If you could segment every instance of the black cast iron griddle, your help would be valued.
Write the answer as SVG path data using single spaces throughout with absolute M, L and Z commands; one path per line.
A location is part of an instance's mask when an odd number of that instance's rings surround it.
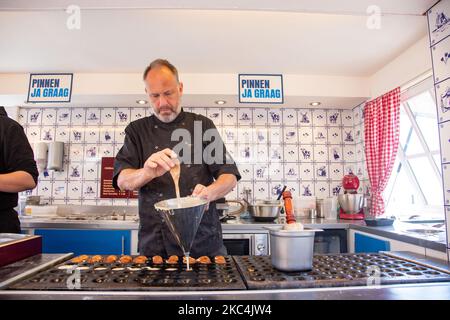
M 405 260 L 394 258 L 384 254 L 372 253 L 359 254 L 319 255 L 315 255 L 313 259 L 313 269 L 309 271 L 297 272 L 283 272 L 272 267 L 270 256 L 233 256 L 248 288 L 253 289 L 270 289 L 303 288 L 335 287 L 376 285 L 436 282 L 450 282 L 450 274 Z
M 118 291 L 170 291 L 181 290 L 185 291 L 192 290 L 230 290 L 247 289 L 231 256 L 225 256 L 225 264 L 214 264 L 214 257 L 210 257 L 212 263 L 207 265 L 197 263 L 191 265 L 192 271 L 186 271 L 186 265 L 182 263 L 182 256 L 177 264 L 153 264 L 150 258 L 145 264 L 124 264 L 116 262 L 112 264 L 100 263 L 82 263 L 76 264 L 68 261 L 24 280 L 9 287 L 9 289 L 20 290 L 59 290 Z M 77 272 L 80 280 L 78 289 L 76 283 Z

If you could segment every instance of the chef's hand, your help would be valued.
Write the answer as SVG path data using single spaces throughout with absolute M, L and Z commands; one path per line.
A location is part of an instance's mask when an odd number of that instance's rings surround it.
M 163 175 L 173 167 L 175 166 L 175 161 L 177 161 L 177 154 L 169 148 L 164 149 L 164 150 L 154 153 L 148 158 L 144 164 L 143 168 L 149 172 L 154 178 L 159 177 Z
M 197 184 L 194 189 L 192 195 L 192 196 L 200 198 L 208 201 L 208 205 L 206 209 L 210 208 L 209 207 L 209 202 L 213 200 L 214 200 L 213 196 L 210 189 L 207 187 L 201 184 Z

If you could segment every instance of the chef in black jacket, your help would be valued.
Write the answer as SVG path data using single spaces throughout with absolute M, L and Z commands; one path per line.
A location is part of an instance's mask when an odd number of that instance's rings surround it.
M 32 149 L 21 125 L 8 117 L 4 108 L 0 106 L 0 233 L 21 233 L 20 224 L 17 213 L 13 208 L 17 206 L 18 200 L 18 192 L 35 188 L 37 183 L 38 173 L 37 167 L 34 158 Z
M 152 62 L 144 72 L 144 80 L 147 92 L 155 115 L 134 121 L 126 127 L 124 145 L 115 157 L 113 186 L 122 190 L 139 190 L 139 211 L 140 221 L 138 246 L 140 254 L 148 256 L 158 255 L 165 256 L 183 254 L 170 231 L 154 207 L 155 202 L 176 197 L 174 183 L 169 171 L 175 165 L 174 159 L 182 160 L 179 184 L 181 197 L 192 195 L 209 200 L 209 207 L 203 216 L 190 252 L 192 257 L 223 255 L 227 254 L 222 239 L 222 231 L 218 212 L 215 205 L 215 200 L 222 198 L 234 188 L 241 177 L 235 163 L 228 154 L 213 122 L 204 116 L 184 111 L 181 107 L 181 98 L 183 91 L 183 84 L 179 81 L 177 69 L 166 60 L 159 59 Z M 182 161 L 183 155 L 175 153 L 172 149 L 179 144 L 180 140 L 172 141 L 171 136 L 175 129 L 186 129 L 192 138 L 192 143 L 187 143 L 192 155 L 191 161 Z M 208 129 L 218 139 L 213 141 L 222 148 L 220 162 L 203 157 L 203 153 L 209 142 L 202 139 L 203 133 Z M 195 161 L 194 151 L 198 153 L 198 143 L 200 143 L 200 161 Z M 200 137 L 200 141 L 194 140 L 194 126 L 196 131 L 196 137 Z M 197 133 L 200 124 L 201 136 Z

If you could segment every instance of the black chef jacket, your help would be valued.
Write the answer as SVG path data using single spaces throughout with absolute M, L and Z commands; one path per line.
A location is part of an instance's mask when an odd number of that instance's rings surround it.
M 5 174 L 17 171 L 24 171 L 30 174 L 37 183 L 38 173 L 32 149 L 21 125 L 8 117 L 3 107 L 0 107 L 0 174 Z M 14 209 L 17 205 L 18 201 L 18 193 L 9 193 L 0 191 L 0 233 L 20 233 L 20 222 Z
M 171 123 L 165 123 L 161 121 L 154 115 L 134 121 L 126 127 L 124 144 L 116 156 L 114 167 L 113 187 L 118 188 L 117 179 L 120 172 L 124 169 L 131 168 L 135 169 L 142 168 L 149 156 L 166 148 L 173 149 L 180 141 L 171 141 L 172 132 L 178 128 L 184 128 L 189 131 L 192 139 L 190 148 L 194 148 L 194 121 L 202 121 L 202 133 L 209 129 L 217 130 L 212 121 L 204 116 L 181 110 L 180 114 Z M 139 190 L 139 212 L 140 222 L 138 238 L 139 253 L 148 256 L 159 255 L 163 256 L 176 255 L 184 255 L 181 249 L 160 215 L 153 206 L 156 202 L 176 197 L 175 186 L 169 171 L 160 177 L 154 179 Z M 220 143 L 224 151 L 223 164 L 206 164 L 203 160 L 201 164 L 189 164 L 181 163 L 181 170 L 179 184 L 181 197 L 190 196 L 197 184 L 208 186 L 222 174 L 234 174 L 238 181 L 241 177 L 235 163 L 229 164 L 225 163 L 226 150 L 221 138 Z M 223 244 L 221 226 L 215 201 L 210 203 L 209 208 L 204 214 L 190 252 L 191 256 L 197 257 L 204 255 L 213 256 L 226 254 L 226 249 Z M 208 145 L 209 141 L 202 143 L 202 150 Z

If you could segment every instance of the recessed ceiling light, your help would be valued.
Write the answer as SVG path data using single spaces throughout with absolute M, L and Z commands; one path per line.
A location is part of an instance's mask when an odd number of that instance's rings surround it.
M 146 104 L 149 102 L 145 100 L 137 100 L 136 103 L 139 104 L 144 105 L 142 104 Z
M 217 103 L 215 104 L 222 105 L 226 103 L 226 101 L 224 100 L 218 100 L 214 102 Z
M 321 104 L 320 102 L 311 102 L 310 105 L 313 106 L 317 106 Z

